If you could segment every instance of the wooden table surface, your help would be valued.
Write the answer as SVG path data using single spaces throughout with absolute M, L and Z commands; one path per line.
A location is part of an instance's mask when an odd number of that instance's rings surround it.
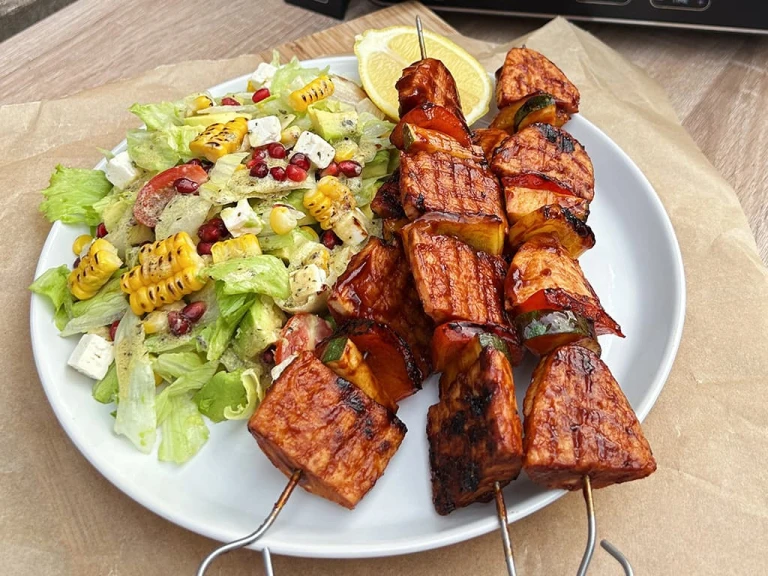
M 219 59 L 262 50 L 331 26 L 337 21 L 275 0 L 230 0 L 213 5 L 207 0 L 160 2 L 153 0 L 81 0 L 0 44 L 0 105 L 42 99 L 52 99 L 135 74 L 158 65 L 194 59 Z M 768 106 L 768 37 L 594 24 L 582 25 L 660 82 L 671 98 L 678 116 L 708 158 L 735 188 L 749 220 L 764 262 L 768 261 L 768 175 L 762 153 L 768 148 L 768 116 L 762 113 Z M 444 18 L 462 34 L 491 41 L 508 41 L 541 25 L 538 20 L 444 14 Z M 377 10 L 377 6 L 366 0 L 351 0 L 347 20 Z

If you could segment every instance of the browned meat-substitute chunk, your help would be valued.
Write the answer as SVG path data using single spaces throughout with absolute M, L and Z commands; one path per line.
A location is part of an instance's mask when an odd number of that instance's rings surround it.
M 432 234 L 418 220 L 402 229 L 405 248 L 419 295 L 427 313 L 437 324 L 454 320 L 507 325 L 502 302 L 504 277 L 506 272 L 506 264 L 501 257 L 478 252 L 454 237 Z
M 355 255 L 332 289 L 328 299 L 329 310 L 339 324 L 350 319 L 367 319 L 386 324 L 407 342 L 425 379 L 431 371 L 429 350 L 433 326 L 432 321 L 425 313 L 414 284 L 413 278 L 400 242 L 396 237 L 388 245 L 377 238 L 372 238 L 360 253 Z
M 425 213 L 434 211 L 458 214 L 483 214 L 496 216 L 506 221 L 502 202 L 500 185 L 487 166 L 475 160 L 457 158 L 446 152 L 418 152 L 413 154 L 401 153 L 401 169 L 400 186 L 402 205 L 407 216 L 413 220 Z
M 557 66 L 540 53 L 534 50 L 526 48 L 512 48 L 508 53 L 502 66 L 497 72 L 496 99 L 499 110 L 532 95 L 546 93 L 554 97 L 559 108 L 570 114 L 576 114 L 579 110 L 580 93 L 576 87 Z
M 402 75 L 395 85 L 398 92 L 399 104 L 399 113 L 401 117 L 412 109 L 425 104 L 432 104 L 444 107 L 453 113 L 462 120 L 464 119 L 458 90 L 454 79 L 447 67 L 439 60 L 432 58 L 425 58 L 412 64 L 404 69 Z
M 656 471 L 656 463 L 636 416 L 627 399 L 608 368 L 594 352 L 576 344 L 561 347 L 542 359 L 535 371 L 524 401 L 525 431 L 525 451 L 524 468 L 532 480 L 549 488 L 572 490 L 581 488 L 584 475 L 589 475 L 593 489 L 643 478 Z
M 302 471 L 300 483 L 306 490 L 351 509 L 360 501 L 379 479 L 404 438 L 406 427 L 393 413 L 372 400 L 354 385 L 340 378 L 310 351 L 301 353 L 283 372 L 269 389 L 263 401 L 248 423 L 249 430 L 272 463 L 289 477 L 297 468 Z
M 441 400 L 428 411 L 427 434 L 430 446 L 430 460 L 434 506 L 438 513 L 444 515 L 475 502 L 488 502 L 494 497 L 494 482 L 505 485 L 518 476 L 522 462 L 522 426 L 518 415 L 511 367 L 505 354 L 491 345 L 481 349 L 476 361 L 467 369 L 458 373 L 451 382 L 441 382 Z

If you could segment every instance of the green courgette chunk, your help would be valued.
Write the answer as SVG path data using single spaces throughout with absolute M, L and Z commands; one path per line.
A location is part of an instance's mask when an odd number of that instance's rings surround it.
M 541 94 L 530 98 L 520 107 L 515 116 L 513 125 L 516 132 L 527 116 L 539 110 L 541 110 L 550 106 L 555 106 L 556 104 L 554 97 L 548 94 Z

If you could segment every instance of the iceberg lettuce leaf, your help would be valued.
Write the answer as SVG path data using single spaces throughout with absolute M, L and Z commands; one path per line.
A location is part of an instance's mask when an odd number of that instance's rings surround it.
M 50 179 L 48 187 L 41 192 L 46 199 L 40 204 L 40 211 L 52 222 L 59 220 L 68 224 L 85 224 L 91 226 L 97 226 L 101 221 L 99 215 L 93 206 L 96 202 L 108 194 L 112 188 L 112 184 L 107 180 L 104 172 L 97 170 L 70 168 L 57 165 Z

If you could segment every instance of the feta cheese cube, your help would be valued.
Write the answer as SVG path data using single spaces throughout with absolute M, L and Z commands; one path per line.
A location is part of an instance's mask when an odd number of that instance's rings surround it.
M 249 87 L 253 88 L 264 87 L 268 88 L 271 86 L 271 82 L 277 70 L 277 68 L 268 63 L 261 62 L 249 78 Z
M 141 174 L 131 160 L 127 151 L 123 151 L 116 155 L 108 161 L 105 171 L 105 175 L 109 182 L 119 189 L 123 190 L 137 178 Z
M 282 128 L 280 120 L 277 116 L 267 116 L 262 118 L 252 119 L 247 122 L 249 133 L 249 140 L 252 147 L 257 147 L 274 142 L 279 142 L 281 136 Z
M 305 130 L 300 135 L 293 149 L 293 153 L 304 153 L 319 169 L 324 169 L 332 162 L 336 152 L 334 147 L 318 135 Z
M 68 365 L 90 378 L 97 380 L 104 378 L 114 358 L 114 348 L 113 343 L 98 335 L 94 334 L 83 335 L 68 361 Z
M 333 231 L 345 244 L 356 245 L 365 241 L 369 235 L 367 228 L 367 219 L 363 213 L 358 209 L 346 212 L 340 215 L 333 225 Z
M 327 276 L 326 272 L 315 264 L 308 264 L 291 273 L 289 277 L 290 287 L 294 303 L 299 306 L 307 303 L 311 297 L 323 291 Z
M 261 219 L 250 206 L 247 199 L 241 199 L 234 207 L 226 208 L 221 211 L 220 215 L 228 231 L 235 237 L 239 237 L 245 234 L 259 234 L 263 228 L 263 223 Z

